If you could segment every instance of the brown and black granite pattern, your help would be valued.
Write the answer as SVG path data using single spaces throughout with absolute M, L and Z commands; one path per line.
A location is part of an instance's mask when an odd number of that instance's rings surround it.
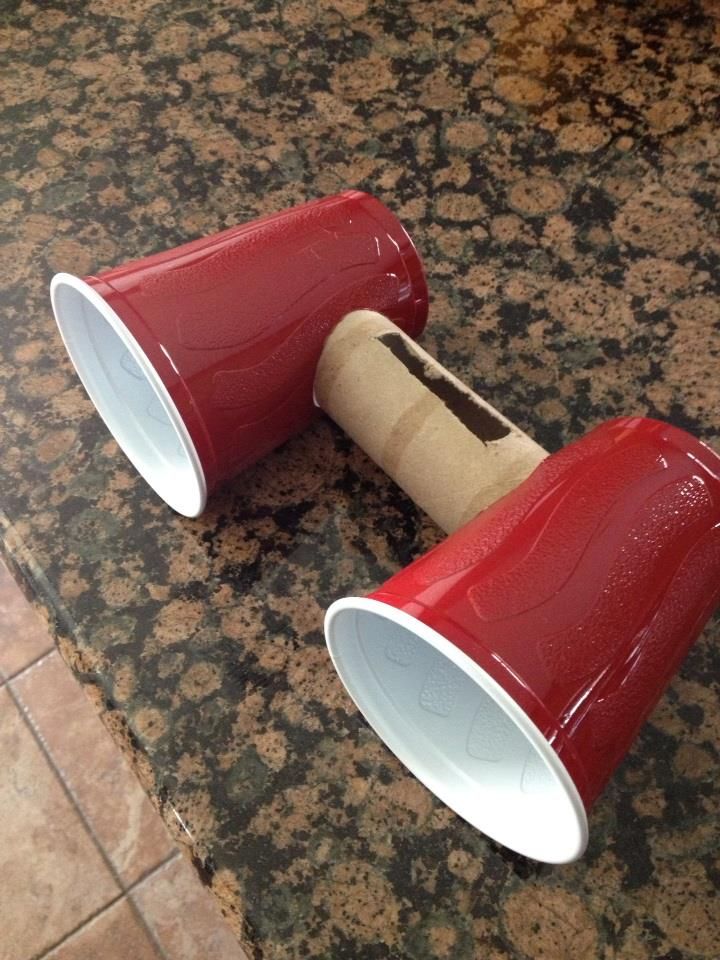
M 434 300 L 424 346 L 543 444 L 554 450 L 608 416 L 636 412 L 660 416 L 717 443 L 720 391 L 718 50 L 720 9 L 714 0 L 601 3 L 597 0 L 376 0 L 208 2 L 193 0 L 7 0 L 0 4 L 1 100 L 0 269 L 3 362 L 0 371 L 0 497 L 4 550 L 53 621 L 64 657 L 87 685 L 167 821 L 177 828 L 255 959 L 378 958 L 677 960 L 720 957 L 720 630 L 708 628 L 592 816 L 590 850 L 580 863 L 560 868 L 535 865 L 496 847 L 443 807 L 400 766 L 358 716 L 331 670 L 321 632 L 323 609 L 337 596 L 365 592 L 438 539 L 440 533 L 328 422 L 319 423 L 245 475 L 196 522 L 175 517 L 138 479 L 90 408 L 53 328 L 46 285 L 56 269 L 82 274 L 347 186 L 367 188 L 395 207 L 425 254 Z

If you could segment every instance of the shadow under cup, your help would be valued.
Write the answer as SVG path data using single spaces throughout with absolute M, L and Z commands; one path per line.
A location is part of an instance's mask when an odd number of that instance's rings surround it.
M 344 685 L 373 728 L 406 766 L 454 811 L 495 840 L 524 855 L 549 863 L 571 862 L 584 852 L 588 837 L 587 814 L 720 599 L 720 458 L 706 446 L 677 428 L 645 418 L 626 418 L 606 423 L 543 462 L 523 484 L 365 598 L 340 599 L 327 611 L 326 636 L 331 656 Z

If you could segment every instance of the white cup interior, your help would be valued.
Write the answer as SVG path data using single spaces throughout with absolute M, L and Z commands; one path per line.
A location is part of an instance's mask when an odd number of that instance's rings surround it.
M 530 858 L 549 863 L 567 863 L 581 856 L 587 844 L 587 816 L 573 781 L 554 750 L 516 702 L 480 667 L 444 637 L 410 615 L 372 599 L 349 598 L 334 602 L 326 617 L 326 637 L 332 660 L 347 690 L 372 727 L 413 774 L 460 816 L 496 841 Z
M 178 513 L 191 517 L 199 515 L 204 508 L 207 494 L 204 473 L 194 445 L 170 395 L 139 345 L 118 315 L 90 285 L 70 274 L 57 274 L 51 283 L 51 299 L 56 320 L 68 353 L 89 396 L 112 434 L 130 461 L 158 495 Z

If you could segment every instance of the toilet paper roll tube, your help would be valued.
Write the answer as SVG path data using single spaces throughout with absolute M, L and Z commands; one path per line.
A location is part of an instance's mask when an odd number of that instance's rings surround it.
M 315 402 L 443 529 L 450 533 L 523 481 L 548 454 L 538 444 L 484 400 L 475 394 L 386 318 L 375 312 L 361 309 L 345 317 L 329 335 L 319 359 L 315 383 Z

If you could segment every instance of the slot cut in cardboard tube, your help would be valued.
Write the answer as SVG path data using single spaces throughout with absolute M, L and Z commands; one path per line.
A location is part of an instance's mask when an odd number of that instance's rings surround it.
M 499 412 L 463 384 L 389 320 L 375 311 L 359 310 L 346 315 L 328 337 L 318 363 L 314 390 L 316 403 L 448 534 L 520 484 L 548 454 L 545 450 Z

